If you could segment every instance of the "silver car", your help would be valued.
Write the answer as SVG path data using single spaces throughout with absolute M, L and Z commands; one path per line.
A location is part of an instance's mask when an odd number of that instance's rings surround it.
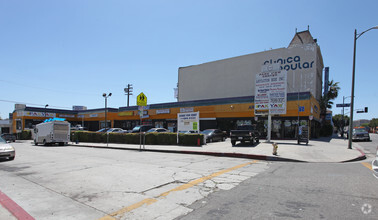
M 0 159 L 3 159 L 14 160 L 15 156 L 15 149 L 6 141 L 2 138 L 0 136 Z

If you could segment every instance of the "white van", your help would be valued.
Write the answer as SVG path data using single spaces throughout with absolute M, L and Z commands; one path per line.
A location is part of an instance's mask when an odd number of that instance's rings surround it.
M 42 144 L 46 146 L 52 144 L 59 143 L 60 146 L 62 146 L 70 141 L 70 123 L 66 121 L 48 121 L 50 122 L 46 122 L 38 124 L 37 124 L 34 130 L 34 143 L 35 145 Z

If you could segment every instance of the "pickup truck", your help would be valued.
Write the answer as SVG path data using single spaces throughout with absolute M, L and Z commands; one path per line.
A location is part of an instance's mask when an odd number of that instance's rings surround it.
M 232 146 L 235 146 L 236 142 L 239 141 L 242 143 L 246 142 L 250 142 L 252 146 L 255 142 L 258 143 L 259 141 L 259 133 L 255 127 L 256 126 L 250 125 L 240 125 L 242 126 L 238 126 L 236 130 L 232 130 L 230 131 L 230 135 Z
M 82 126 L 78 124 L 76 125 L 71 127 L 71 130 L 84 130 L 84 126 L 83 128 Z

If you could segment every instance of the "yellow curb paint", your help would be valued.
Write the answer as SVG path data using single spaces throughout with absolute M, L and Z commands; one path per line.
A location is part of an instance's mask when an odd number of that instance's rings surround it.
M 116 216 L 121 217 L 122 217 L 124 213 L 129 212 L 140 207 L 144 205 L 150 205 L 158 201 L 158 199 L 162 199 L 169 195 L 171 192 L 180 191 L 190 188 L 208 180 L 221 175 L 228 172 L 244 167 L 258 162 L 258 160 L 254 160 L 254 161 L 238 165 L 234 167 L 219 171 L 208 176 L 204 177 L 194 180 L 168 191 L 161 194 L 155 199 L 148 198 L 127 207 L 125 207 L 107 216 L 105 216 L 99 219 L 100 220 L 112 220 L 117 219 Z
M 372 165 L 371 164 L 366 162 L 364 162 L 360 163 L 369 169 L 372 170 Z

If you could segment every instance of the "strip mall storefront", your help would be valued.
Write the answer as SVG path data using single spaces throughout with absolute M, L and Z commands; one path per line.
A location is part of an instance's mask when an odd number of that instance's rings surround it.
M 175 132 L 177 128 L 177 114 L 184 112 L 200 112 L 200 130 L 213 128 L 217 128 L 227 132 L 234 129 L 239 125 L 244 124 L 255 124 L 263 136 L 266 136 L 268 121 L 267 116 L 254 116 L 254 97 L 238 97 L 236 98 L 228 98 L 207 100 L 154 104 L 150 105 L 147 110 L 144 110 L 142 120 L 139 114 L 138 106 L 115 108 L 108 108 L 107 119 L 108 123 L 108 127 L 115 127 L 130 130 L 135 126 L 141 124 L 148 124 L 157 127 L 163 127 Z M 297 133 L 298 119 L 300 125 L 309 125 L 311 136 L 316 138 L 319 127 L 320 115 L 319 104 L 309 92 L 305 93 L 292 93 L 287 95 L 287 111 L 285 115 L 272 115 L 272 139 L 296 139 Z M 73 125 L 79 124 L 84 126 L 88 131 L 97 131 L 105 126 L 105 109 L 96 109 L 79 111 L 69 110 L 37 108 L 24 106 L 26 108 L 14 110 L 12 129 L 14 133 L 33 128 L 37 124 L 48 118 L 55 117 L 64 118 Z

